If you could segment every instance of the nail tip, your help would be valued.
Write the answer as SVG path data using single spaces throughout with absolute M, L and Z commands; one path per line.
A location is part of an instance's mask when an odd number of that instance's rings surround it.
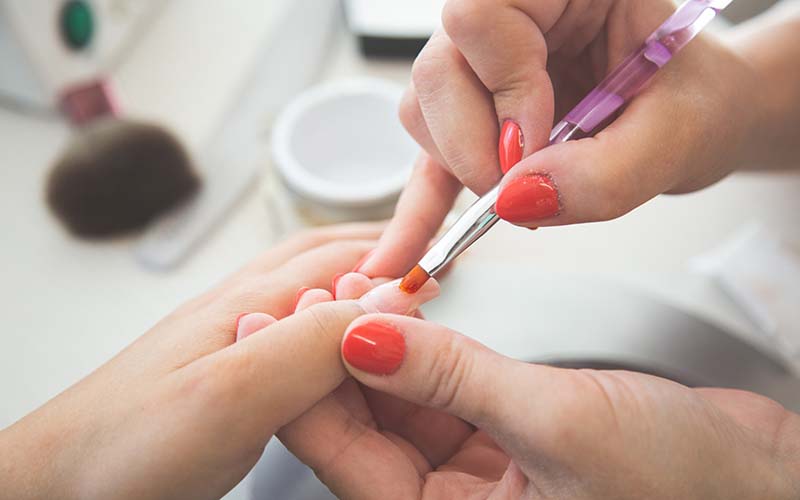
M 297 311 L 296 310 L 303 295 L 310 290 L 310 288 L 306 286 L 302 287 L 297 291 L 295 296 L 293 310 Z
M 377 249 L 373 247 L 373 249 L 367 252 L 357 263 L 354 267 L 352 271 L 356 273 L 361 273 L 362 270 L 370 260 L 375 253 Z

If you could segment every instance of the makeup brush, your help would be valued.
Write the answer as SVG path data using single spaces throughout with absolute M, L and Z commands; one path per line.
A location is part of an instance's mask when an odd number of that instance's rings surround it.
M 629 56 L 556 125 L 551 133 L 549 145 L 587 137 L 596 132 L 599 126 L 630 101 L 671 58 L 687 44 L 722 10 L 730 4 L 732 0 L 687 0 L 648 38 L 638 50 Z M 419 262 L 400 282 L 399 288 L 408 293 L 414 293 L 421 288 L 428 279 L 435 276 L 448 264 L 482 236 L 500 219 L 494 211 L 499 189 L 497 185 L 473 204 L 425 255 Z
M 108 117 L 95 120 L 81 128 L 62 153 L 50 172 L 46 187 L 46 199 L 51 210 L 72 233 L 85 237 L 97 237 L 113 235 L 141 228 L 158 215 L 177 205 L 197 191 L 200 185 L 200 180 L 182 146 L 169 132 L 155 125 Z

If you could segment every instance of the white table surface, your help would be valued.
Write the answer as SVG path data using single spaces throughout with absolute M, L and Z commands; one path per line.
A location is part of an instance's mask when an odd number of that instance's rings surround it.
M 162 274 L 145 271 L 132 259 L 133 238 L 104 242 L 79 241 L 67 235 L 49 214 L 43 202 L 43 183 L 48 167 L 69 136 L 66 126 L 0 110 L 0 219 L 4 232 L 0 249 L 0 316 L 4 326 L 0 335 L 0 428 L 5 427 L 82 377 L 124 347 L 181 302 L 204 289 L 276 241 L 268 223 L 263 189 L 251 189 L 210 239 L 178 269 Z M 677 197 L 661 197 L 629 215 L 609 223 L 543 230 L 533 233 L 501 224 L 472 250 L 472 258 L 501 259 L 544 268 L 551 272 L 602 274 L 636 285 L 748 336 L 753 327 L 706 279 L 689 273 L 687 259 L 710 248 L 751 220 L 758 220 L 788 238 L 800 241 L 800 174 L 737 174 L 700 193 Z M 175 26 L 192 27 L 186 16 L 202 22 L 202 9 L 191 9 L 201 2 L 177 1 L 169 5 L 148 39 L 116 74 L 127 109 L 168 124 L 192 148 L 201 143 L 215 127 L 215 120 L 231 99 L 231 93 L 253 55 L 248 49 L 264 27 L 254 19 L 267 2 L 242 2 L 239 10 L 216 15 L 216 21 L 240 25 L 237 39 L 204 51 L 204 58 L 179 57 L 187 51 L 186 41 L 176 33 Z M 341 32 L 324 72 L 324 79 L 363 75 L 386 77 L 402 83 L 408 79 L 409 64 L 362 61 L 350 36 Z M 215 68 L 204 73 L 203 83 L 185 88 L 176 98 L 172 82 L 196 75 L 201 68 Z M 228 498 L 244 498 L 239 487 Z

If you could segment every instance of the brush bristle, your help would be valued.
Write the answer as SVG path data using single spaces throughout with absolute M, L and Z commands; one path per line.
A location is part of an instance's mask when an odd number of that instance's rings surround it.
M 197 191 L 200 181 L 191 164 L 188 156 L 178 141 L 164 129 L 154 125 L 109 119 L 102 119 L 82 129 L 62 154 L 50 173 L 46 189 L 47 201 L 52 210 L 70 231 L 78 236 L 95 237 L 111 235 L 141 228 L 158 215 L 175 206 Z
M 404 292 L 410 294 L 416 293 L 430 278 L 430 276 L 421 266 L 417 265 L 408 273 L 404 276 L 400 283 L 399 288 Z

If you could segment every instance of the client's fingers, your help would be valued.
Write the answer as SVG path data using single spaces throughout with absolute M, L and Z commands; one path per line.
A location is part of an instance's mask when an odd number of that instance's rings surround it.
M 294 419 L 336 388 L 345 378 L 346 374 L 338 354 L 341 337 L 347 325 L 365 311 L 355 301 L 330 301 L 311 306 L 269 326 L 256 335 L 252 335 L 231 346 L 207 356 L 177 371 L 180 376 L 198 380 L 199 384 L 207 388 L 203 393 L 215 400 L 215 404 L 230 407 L 236 419 L 232 429 L 242 427 L 242 436 L 264 434 L 265 439 L 283 425 Z
M 461 188 L 461 184 L 449 173 L 436 163 L 425 153 L 421 153 L 408 184 L 398 202 L 394 216 L 384 232 L 374 253 L 358 268 L 359 272 L 371 277 L 398 277 L 408 272 L 423 254 L 427 246 L 438 230 L 452 206 Z
M 378 240 L 386 226 L 386 222 L 379 222 L 357 223 L 335 225 L 302 231 L 292 236 L 283 242 L 268 250 L 249 263 L 229 278 L 227 282 L 235 281 L 245 276 L 267 272 L 281 266 L 294 257 L 310 250 L 336 241 L 359 240 Z
M 313 305 L 333 301 L 334 299 L 333 295 L 329 291 L 322 289 L 301 289 L 298 293 L 296 300 L 295 313 L 311 307 Z
M 353 300 L 359 298 L 371 290 L 374 286 L 372 280 L 363 274 L 359 273 L 347 273 L 334 282 L 334 288 L 333 292 L 334 296 L 337 300 Z
M 368 387 L 362 387 L 363 394 L 371 409 L 376 423 L 381 430 L 394 433 L 411 443 L 421 454 L 431 468 L 436 468 L 450 458 L 474 432 L 474 428 L 461 419 L 435 409 L 424 407 L 372 389 Z
M 277 319 L 270 315 L 265 313 L 251 313 L 241 315 L 237 321 L 237 327 L 236 342 L 278 321 Z

